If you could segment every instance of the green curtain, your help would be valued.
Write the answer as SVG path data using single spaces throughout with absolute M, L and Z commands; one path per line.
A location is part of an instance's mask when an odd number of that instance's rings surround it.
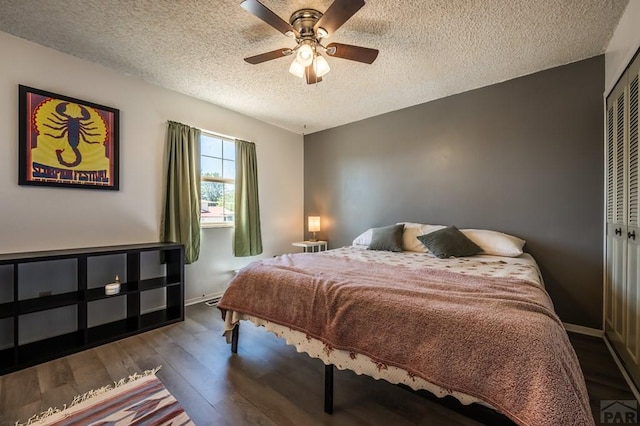
M 199 165 L 200 157 L 200 130 L 180 123 L 169 121 L 168 125 L 165 158 L 165 170 L 166 174 L 164 200 L 164 206 L 161 223 L 160 240 L 164 242 L 173 242 L 182 243 L 185 248 L 185 262 L 189 264 L 195 262 L 199 258 L 200 246 L 200 171 Z
M 248 141 L 236 140 L 236 169 L 235 192 L 235 207 L 234 254 L 237 257 L 260 255 L 263 251 L 262 244 L 258 192 L 257 165 L 255 144 Z

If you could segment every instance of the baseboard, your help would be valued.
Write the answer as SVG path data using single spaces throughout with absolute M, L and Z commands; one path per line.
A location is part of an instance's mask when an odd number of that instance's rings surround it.
M 185 306 L 188 306 L 204 302 L 211 299 L 218 297 L 221 297 L 224 292 L 220 292 L 216 293 L 213 293 L 199 297 L 189 299 L 185 301 Z
M 571 332 L 590 336 L 603 338 L 604 334 L 603 330 L 587 327 L 582 326 L 569 323 L 563 323 L 565 330 Z
M 615 362 L 628 385 L 637 401 L 640 401 L 640 393 L 638 389 L 633 381 L 628 374 L 617 354 L 610 343 L 607 337 L 603 335 L 603 339 L 611 355 Z
M 602 330 L 586 327 L 568 323 L 562 323 L 567 331 L 590 336 L 602 338 L 612 357 L 618 368 L 633 394 L 636 400 L 640 401 L 640 392 L 624 367 L 617 354 L 611 345 L 608 339 Z

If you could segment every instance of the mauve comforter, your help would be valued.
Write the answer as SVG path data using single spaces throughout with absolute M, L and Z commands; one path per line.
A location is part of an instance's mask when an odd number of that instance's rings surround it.
M 311 254 L 294 254 L 255 262 L 243 269 L 232 281 L 218 305 L 224 315 L 229 311 L 244 313 L 268 320 L 308 334 L 333 348 L 365 354 L 384 365 L 393 365 L 442 387 L 471 395 L 488 403 L 519 424 L 533 426 L 594 425 L 583 376 L 573 348 L 546 292 L 538 283 L 506 278 L 477 277 L 439 270 L 366 263 L 351 259 Z

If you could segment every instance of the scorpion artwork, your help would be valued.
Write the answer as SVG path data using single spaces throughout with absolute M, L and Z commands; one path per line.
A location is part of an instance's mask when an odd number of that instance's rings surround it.
M 80 117 L 76 117 L 69 114 L 68 110 L 69 102 L 61 102 L 56 106 L 55 111 L 46 119 L 52 124 L 46 123 L 42 124 L 55 132 L 56 130 L 58 134 L 49 133 L 45 133 L 45 135 L 58 139 L 66 138 L 70 147 L 74 154 L 73 161 L 66 161 L 63 157 L 64 149 L 55 149 L 57 159 L 60 164 L 67 167 L 77 167 L 82 161 L 82 155 L 78 147 L 81 141 L 83 141 L 88 144 L 98 144 L 103 141 L 90 140 L 90 137 L 103 136 L 101 132 L 94 133 L 98 128 L 91 119 L 91 115 L 87 108 L 76 104 L 80 111 Z

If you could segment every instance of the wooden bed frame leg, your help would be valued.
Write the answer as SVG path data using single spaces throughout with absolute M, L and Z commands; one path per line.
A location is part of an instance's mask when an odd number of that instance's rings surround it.
M 231 352 L 233 353 L 237 353 L 238 349 L 239 328 L 240 324 L 238 322 L 234 327 L 232 331 Z
M 325 366 L 325 378 L 324 385 L 325 383 L 324 396 L 324 409 L 325 413 L 332 414 L 333 412 L 333 366 L 334 365 L 330 364 Z

